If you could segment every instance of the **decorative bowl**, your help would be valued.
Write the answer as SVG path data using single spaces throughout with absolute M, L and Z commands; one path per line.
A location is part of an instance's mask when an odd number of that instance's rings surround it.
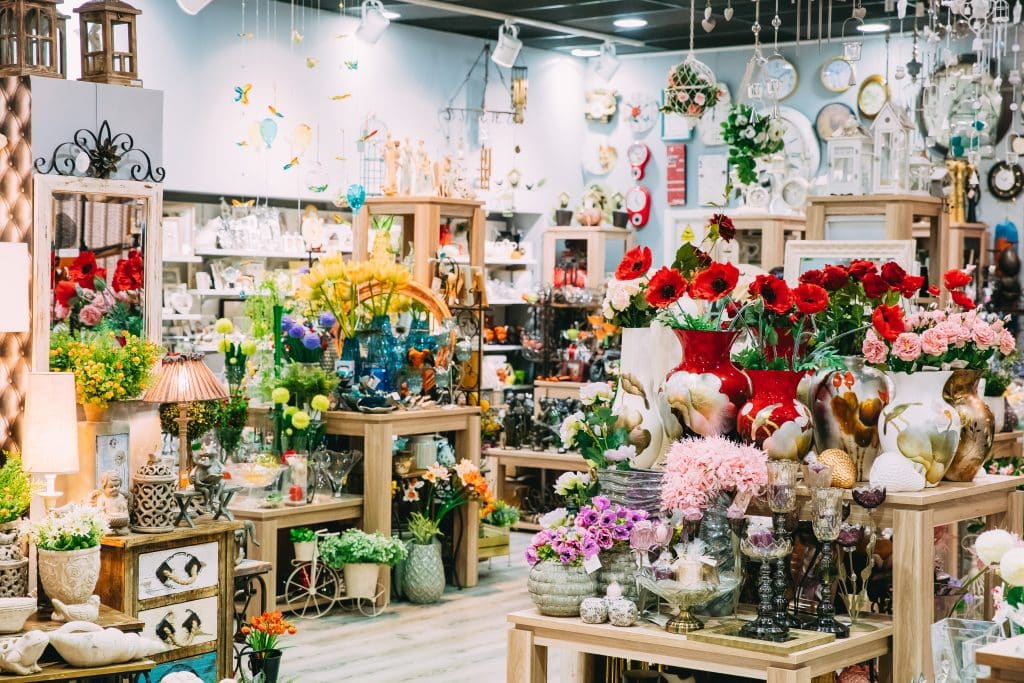
M 0 598 L 0 633 L 7 634 L 20 632 L 26 621 L 37 609 L 37 599 L 32 597 L 12 597 L 10 598 Z
M 254 462 L 242 463 L 233 463 L 229 462 L 224 464 L 224 468 L 233 483 L 248 488 L 264 488 L 274 483 L 285 467 L 280 465 L 270 466 Z

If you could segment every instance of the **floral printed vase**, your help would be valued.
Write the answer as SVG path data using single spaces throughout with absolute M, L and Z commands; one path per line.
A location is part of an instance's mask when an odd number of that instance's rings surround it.
M 579 616 L 581 603 L 586 598 L 595 596 L 597 588 L 596 579 L 581 566 L 566 566 L 559 562 L 547 560 L 535 564 L 530 571 L 527 585 L 530 596 L 540 613 L 548 616 L 569 617 Z
M 898 452 L 919 466 L 925 477 L 927 486 L 935 486 L 942 479 L 953 460 L 959 444 L 962 422 L 956 408 L 943 398 L 943 389 L 953 372 L 936 370 L 911 373 L 889 373 L 895 390 L 890 402 L 881 412 L 878 429 L 881 452 Z
M 57 551 L 38 548 L 38 567 L 40 579 L 46 595 L 52 599 L 57 599 L 69 605 L 75 605 L 87 602 L 94 592 L 100 573 L 100 549 L 98 545 L 90 548 L 68 551 Z
M 751 388 L 749 377 L 731 362 L 731 349 L 740 332 L 732 331 L 674 330 L 682 348 L 682 362 L 668 374 L 661 391 L 675 421 L 689 433 L 702 436 L 727 435 L 735 432 L 738 409 L 750 398 Z M 670 435 L 675 430 L 668 428 Z
M 892 393 L 891 383 L 885 374 L 866 364 L 865 359 L 859 356 L 844 356 L 843 361 L 846 368 L 826 374 L 814 392 L 812 406 L 815 447 L 818 453 L 831 449 L 840 449 L 849 454 L 855 463 L 857 481 L 868 481 L 871 466 L 879 452 L 879 418 Z
M 813 438 L 813 429 L 810 411 L 797 397 L 798 388 L 806 373 L 797 371 L 779 370 L 747 370 L 752 386 L 752 393 L 750 398 L 742 407 L 737 418 L 737 431 L 742 439 L 763 448 L 771 459 L 800 461 L 809 452 Z
M 980 370 L 959 369 L 953 371 L 952 375 L 945 385 L 943 393 L 944 399 L 955 407 L 961 421 L 960 440 L 952 461 L 946 471 L 944 478 L 949 481 L 967 482 L 972 481 L 979 470 L 988 459 L 991 453 L 995 431 L 995 422 L 992 412 L 986 403 L 978 393 L 978 387 L 982 374 Z
M 657 372 L 656 363 L 652 363 L 652 349 L 656 348 L 660 329 L 653 328 L 622 328 L 622 351 L 619 374 L 619 384 L 612 410 L 629 430 L 629 443 L 636 447 L 637 454 L 630 465 L 643 468 L 651 467 L 661 457 L 666 442 L 661 411 L 659 411 L 657 390 L 664 375 Z

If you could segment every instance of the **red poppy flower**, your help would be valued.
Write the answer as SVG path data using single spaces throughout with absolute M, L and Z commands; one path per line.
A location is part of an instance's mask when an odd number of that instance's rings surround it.
M 709 228 L 717 227 L 717 232 L 720 237 L 727 241 L 731 241 L 736 236 L 736 230 L 733 221 L 726 214 L 713 214 L 709 221 Z M 713 234 L 713 230 L 709 230 L 709 234 Z
M 84 276 L 89 276 L 94 274 L 97 267 L 97 263 L 95 253 L 90 251 L 83 251 L 75 258 L 71 265 L 72 269 L 80 273 Z
M 658 308 L 665 308 L 673 303 L 686 293 L 687 285 L 686 279 L 676 270 L 663 266 L 651 278 L 645 294 L 646 301 L 651 305 Z
M 873 262 L 862 260 L 853 260 L 848 269 L 849 274 L 855 281 L 861 281 L 868 273 L 877 274 L 877 267 Z
M 632 280 L 642 276 L 651 268 L 652 262 L 652 253 L 649 247 L 636 247 L 626 252 L 615 273 L 616 280 Z
M 872 314 L 872 324 L 877 333 L 884 339 L 892 342 L 901 334 L 905 331 L 905 326 L 902 308 L 897 305 L 879 305 Z
M 976 305 L 973 300 L 961 291 L 957 290 L 953 290 L 950 294 L 952 301 L 958 306 L 966 311 L 969 311 L 974 309 Z
M 825 278 L 822 270 L 815 269 L 804 272 L 798 279 L 801 284 L 811 284 L 819 286 L 824 286 Z
M 907 275 L 900 287 L 901 294 L 906 298 L 913 298 L 917 296 L 924 284 L 925 279 L 924 276 L 915 276 Z
M 690 283 L 689 292 L 693 298 L 710 301 L 715 301 L 734 290 L 738 280 L 739 271 L 732 263 L 726 263 L 714 262 L 706 269 L 698 273 Z
M 972 278 L 970 274 L 960 269 L 952 269 L 943 274 L 943 282 L 945 287 L 950 290 L 961 289 L 972 283 Z
M 129 253 L 128 258 L 120 259 L 117 263 L 112 282 L 113 289 L 118 292 L 125 291 L 132 291 L 142 289 L 144 284 L 143 277 L 144 267 L 143 260 L 138 251 L 133 250 Z
M 880 298 L 886 294 L 890 289 L 889 284 L 879 275 L 875 273 L 867 273 L 863 278 L 861 283 L 867 296 L 871 298 Z
M 792 299 L 790 291 L 786 283 L 782 280 L 771 275 L 759 275 L 750 286 L 749 290 L 752 296 L 759 297 L 763 300 L 765 308 L 780 315 L 787 313 L 792 305 Z
M 822 286 L 829 291 L 837 291 L 847 284 L 849 278 L 848 271 L 841 266 L 826 265 L 823 270 L 823 282 Z
M 930 296 L 935 297 L 939 296 L 940 292 L 939 288 L 935 285 L 928 285 L 927 291 Z
M 793 297 L 798 311 L 805 315 L 814 315 L 824 310 L 828 304 L 828 295 L 826 289 L 817 285 L 804 283 L 800 285 L 793 290 Z
M 76 296 L 76 286 L 74 282 L 66 280 L 59 281 L 54 290 L 54 295 L 56 300 L 61 306 L 68 307 L 70 300 Z
M 881 266 L 881 277 L 890 285 L 898 289 L 907 275 L 905 270 L 895 262 L 887 262 Z

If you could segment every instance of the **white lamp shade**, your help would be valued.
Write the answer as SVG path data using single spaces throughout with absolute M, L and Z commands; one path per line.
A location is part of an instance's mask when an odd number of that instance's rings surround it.
M 25 471 L 32 473 L 59 474 L 70 474 L 79 472 L 78 427 L 76 403 L 75 380 L 73 373 L 29 373 L 21 435 L 22 464 Z
M 212 0 L 177 0 L 178 5 L 185 13 L 192 15 L 196 15 L 212 2 Z
M 26 332 L 30 330 L 29 300 L 29 257 L 27 244 L 21 243 L 0 242 L 0 291 L 4 291 L 4 300 L 0 310 L 0 333 L 9 332 Z

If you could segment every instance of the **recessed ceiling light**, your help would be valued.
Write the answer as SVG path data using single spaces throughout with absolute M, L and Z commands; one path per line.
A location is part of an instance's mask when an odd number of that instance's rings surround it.
M 382 13 L 383 16 L 390 21 L 395 20 L 401 18 L 401 13 L 389 10 L 384 10 Z
M 641 28 L 648 25 L 647 21 L 643 19 L 634 17 L 628 17 L 615 20 L 613 24 L 616 28 L 629 29 Z
M 571 50 L 571 55 L 575 57 L 586 58 L 596 57 L 601 54 L 600 50 L 595 48 L 575 48 Z
M 877 22 L 867 23 L 856 26 L 857 30 L 863 33 L 879 33 L 888 32 L 890 29 L 889 23 Z

